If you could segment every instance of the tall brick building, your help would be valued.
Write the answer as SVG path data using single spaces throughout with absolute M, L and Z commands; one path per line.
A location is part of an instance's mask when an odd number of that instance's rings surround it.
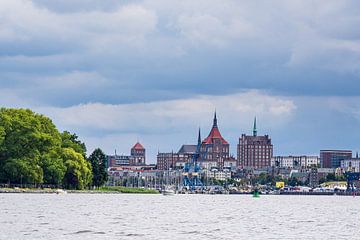
M 229 159 L 229 149 L 230 145 L 229 144 L 222 136 L 220 132 L 218 127 L 217 120 L 216 112 L 215 112 L 213 121 L 213 125 L 209 134 L 202 142 L 201 145 L 201 150 L 202 156 L 206 155 L 205 159 L 202 159 L 203 162 L 213 162 L 215 166 L 219 168 L 219 169 L 223 169 L 224 165 L 224 161 L 225 161 Z M 203 153 L 208 152 L 205 154 Z
M 249 136 L 243 133 L 239 139 L 239 143 L 237 147 L 237 157 L 238 165 L 242 168 L 251 168 L 253 169 L 271 166 L 271 159 L 273 155 L 273 145 L 271 144 L 271 140 L 268 135 L 261 136 L 257 136 L 256 119 L 255 117 L 253 131 L 253 135 Z
M 145 158 L 146 153 L 145 153 L 146 151 L 144 147 L 138 142 L 131 148 L 131 152 L 130 165 L 145 165 L 146 157 Z
M 142 144 L 141 145 L 138 141 L 131 149 L 130 151 L 130 155 L 117 155 L 115 151 L 115 155 L 109 155 L 107 156 L 108 160 L 108 167 L 129 166 L 134 166 L 145 165 L 146 163 L 146 159 L 145 157 L 146 151 Z
M 224 161 L 226 165 L 232 164 L 233 159 L 229 157 L 229 144 L 222 136 L 218 128 L 216 113 L 215 113 L 213 121 L 213 125 L 208 136 L 201 142 L 200 130 L 198 137 L 198 142 L 201 146 L 200 151 L 200 156 L 203 157 L 205 156 L 205 159 L 199 159 L 203 167 L 207 168 L 216 167 L 220 169 L 224 168 Z M 190 161 L 195 153 L 197 145 L 183 145 L 177 153 L 172 152 L 164 153 L 158 153 L 157 158 L 157 165 L 158 169 L 162 170 L 166 170 L 170 168 L 179 168 L 183 167 L 186 163 Z
M 352 157 L 352 151 L 350 150 L 320 150 L 320 163 L 322 168 L 337 168 L 341 166 L 341 162 L 342 160 L 351 159 Z

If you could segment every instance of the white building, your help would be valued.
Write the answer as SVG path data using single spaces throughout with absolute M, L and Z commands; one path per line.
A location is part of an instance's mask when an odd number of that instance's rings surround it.
M 305 156 L 275 156 L 271 158 L 271 166 L 275 167 L 286 168 L 308 168 L 313 166 L 317 166 L 320 162 L 320 158 L 317 156 L 307 156 L 303 155 Z
M 212 178 L 217 180 L 221 180 L 224 181 L 231 178 L 231 171 L 225 169 L 221 171 L 222 170 L 215 169 L 209 170 L 207 169 L 203 171 L 205 175 L 206 178 Z
M 211 170 L 213 168 L 217 168 L 218 166 L 217 162 L 215 161 L 203 161 L 199 164 L 201 164 L 201 168 L 204 169 Z
M 353 159 L 341 160 L 340 165 L 341 163 L 340 167 L 346 171 L 349 171 L 360 172 L 360 158 L 351 158 Z

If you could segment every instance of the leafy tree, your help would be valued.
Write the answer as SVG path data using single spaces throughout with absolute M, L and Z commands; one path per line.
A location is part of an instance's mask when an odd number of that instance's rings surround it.
M 61 153 L 62 149 L 58 148 L 60 149 L 54 150 L 48 153 L 43 155 L 42 160 L 42 166 L 44 173 L 44 182 L 50 184 L 61 185 L 66 171 L 66 167 L 63 160 L 61 156 Z
M 77 152 L 71 148 L 64 148 L 63 150 L 62 157 L 64 161 L 67 170 L 64 177 L 64 187 L 72 189 L 82 189 L 86 188 L 90 186 L 92 181 L 92 171 L 90 163 L 84 159 L 83 155 Z
M 71 148 L 75 150 L 75 152 L 82 154 L 85 159 L 86 157 L 86 150 L 87 152 L 86 146 L 84 143 L 79 140 L 77 135 L 75 134 L 71 134 L 70 132 L 66 131 L 65 131 L 61 134 L 62 144 L 62 148 Z
M 41 157 L 53 149 L 61 147 L 61 139 L 60 134 L 50 119 L 40 114 L 36 114 L 30 110 L 20 109 L 10 109 L 0 108 L 0 181 L 7 182 L 9 181 L 19 183 L 22 181 L 25 183 L 43 183 L 43 172 L 41 168 Z
M 60 133 L 50 119 L 40 114 L 37 114 L 27 109 L 12 109 L 0 108 L 0 182 L 23 183 L 37 184 L 42 183 L 54 184 L 58 185 L 62 183 L 69 187 L 80 189 L 90 186 L 92 179 L 91 167 L 90 163 L 85 160 L 86 147 L 78 138 L 76 134 L 71 134 L 68 132 Z
M 108 176 L 106 168 L 106 157 L 102 150 L 98 148 L 93 151 L 93 153 L 89 156 L 88 160 L 91 164 L 93 173 L 93 185 L 97 187 L 104 185 L 108 179 Z
M 294 177 L 290 178 L 288 181 L 288 185 L 293 186 L 305 185 L 304 184 L 304 183 L 296 178 Z
M 32 162 L 30 160 L 25 158 L 23 159 L 11 159 L 7 160 L 3 167 L 3 174 L 8 180 L 8 181 L 16 183 L 42 183 L 43 181 L 43 172 L 40 166 L 35 164 L 28 164 Z

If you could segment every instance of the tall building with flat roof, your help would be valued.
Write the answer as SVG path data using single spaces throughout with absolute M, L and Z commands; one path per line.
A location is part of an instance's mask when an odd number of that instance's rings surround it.
M 350 150 L 320 150 L 320 163 L 322 168 L 337 168 L 341 166 L 341 162 L 342 160 L 351 159 L 352 157 L 352 151 Z
M 253 132 L 253 136 L 249 136 L 243 133 L 239 139 L 239 143 L 237 147 L 237 161 L 238 161 L 237 165 L 242 168 L 251 168 L 253 169 L 271 166 L 271 159 L 273 155 L 273 146 L 270 139 L 268 135 L 260 136 L 257 135 L 256 118 L 254 120 Z

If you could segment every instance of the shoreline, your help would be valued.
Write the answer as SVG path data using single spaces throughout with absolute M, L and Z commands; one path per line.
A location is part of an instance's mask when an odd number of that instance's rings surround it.
M 160 194 L 160 192 L 153 190 L 144 191 L 144 189 L 133 189 L 129 192 L 125 191 L 124 192 L 120 191 L 94 190 L 76 190 L 54 189 L 18 189 L 0 188 L 0 194 L 13 194 L 11 193 L 20 194 Z M 277 194 L 260 194 L 260 196 L 282 195 L 293 196 L 360 196 L 360 192 L 354 192 L 356 193 L 348 192 L 291 192 L 281 192 Z M 252 193 L 236 192 L 231 192 L 227 194 L 214 194 L 217 195 L 252 195 Z M 175 194 L 178 195 L 186 195 L 184 194 Z M 208 194 L 202 194 L 205 195 L 210 195 Z
M 12 193 L 21 194 L 159 194 L 159 192 L 155 190 L 133 189 L 132 188 L 130 192 L 126 189 L 122 190 L 105 191 L 107 190 L 77 190 L 55 189 L 20 189 L 0 188 L 0 194 Z

